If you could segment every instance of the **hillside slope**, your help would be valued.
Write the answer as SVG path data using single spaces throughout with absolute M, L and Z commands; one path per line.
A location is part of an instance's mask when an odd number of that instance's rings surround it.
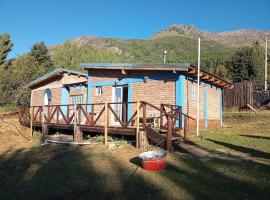
M 167 62 L 172 63 L 184 63 L 186 62 L 196 64 L 197 60 L 197 39 L 200 35 L 202 39 L 201 51 L 202 67 L 206 69 L 215 67 L 219 65 L 225 65 L 228 58 L 235 48 L 246 45 L 250 45 L 253 41 L 258 40 L 262 46 L 264 44 L 264 40 L 267 35 L 270 39 L 270 31 L 248 30 L 241 30 L 229 32 L 212 33 L 206 31 L 202 31 L 193 26 L 179 25 L 173 25 L 155 34 L 149 39 L 145 40 L 139 39 L 102 38 L 90 36 L 83 36 L 66 41 L 65 43 L 49 47 L 50 54 L 52 55 L 55 65 L 67 67 L 72 66 L 79 66 L 80 63 L 85 62 L 133 62 L 140 63 L 145 62 L 160 63 L 163 59 L 163 51 L 168 50 L 167 58 Z
M 235 46 L 250 45 L 253 41 L 258 40 L 262 45 L 265 41 L 266 37 L 270 38 L 270 31 L 259 30 L 251 29 L 245 29 L 233 31 L 220 32 L 216 33 L 212 32 L 202 31 L 197 28 L 193 26 L 187 25 L 173 25 L 163 30 L 162 30 L 153 36 L 152 35 L 151 39 L 164 38 L 171 36 L 179 36 L 191 38 L 195 39 L 196 38 L 201 37 L 203 41 L 204 40 L 209 41 L 215 41 L 230 46 Z

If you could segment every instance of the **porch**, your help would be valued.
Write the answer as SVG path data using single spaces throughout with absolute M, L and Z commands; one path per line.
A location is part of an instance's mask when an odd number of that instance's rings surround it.
M 104 135 L 104 144 L 107 145 L 107 137 L 114 134 L 134 136 L 136 139 L 136 148 L 143 148 L 148 140 L 168 150 L 170 149 L 173 141 L 182 139 L 186 139 L 188 132 L 188 120 L 195 120 L 195 119 L 184 114 L 181 106 L 166 104 L 162 104 L 158 107 L 146 101 L 139 101 L 135 102 L 122 102 L 86 104 L 37 106 L 27 107 L 21 107 L 19 115 L 19 121 L 21 125 L 27 126 L 31 127 L 32 132 L 36 127 L 41 128 L 44 136 L 44 140 L 50 137 L 48 134 L 50 130 L 69 130 L 73 131 L 73 141 L 80 144 L 83 140 L 83 133 L 96 133 Z M 126 114 L 128 109 L 132 110 L 131 115 L 130 116 Z

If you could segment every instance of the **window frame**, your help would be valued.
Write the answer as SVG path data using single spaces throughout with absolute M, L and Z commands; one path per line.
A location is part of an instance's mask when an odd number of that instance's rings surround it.
M 70 104 L 74 105 L 74 103 L 72 103 L 72 100 L 75 96 L 76 99 L 75 103 L 76 101 L 76 104 L 83 104 L 84 102 L 84 94 L 73 94 L 75 95 L 70 95 Z M 77 102 L 79 99 L 78 97 L 82 97 L 81 101 L 82 100 L 81 102 Z

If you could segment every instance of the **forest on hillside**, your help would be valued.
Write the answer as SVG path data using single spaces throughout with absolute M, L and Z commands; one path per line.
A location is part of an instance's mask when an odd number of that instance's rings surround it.
M 168 50 L 167 59 L 167 63 L 190 63 L 196 65 L 197 61 L 197 40 L 190 38 L 179 36 L 170 36 L 161 38 L 145 40 L 133 39 L 125 40 L 110 38 L 103 38 L 96 41 L 91 40 L 83 44 L 77 44 L 70 40 L 65 41 L 64 43 L 53 47 L 47 47 L 44 42 L 38 42 L 27 52 L 12 59 L 8 59 L 8 55 L 14 45 L 8 33 L 0 34 L 0 102 L 16 103 L 18 105 L 27 105 L 29 102 L 30 92 L 26 89 L 25 85 L 38 77 L 43 75 L 53 70 L 58 67 L 82 71 L 79 65 L 81 63 L 106 62 L 145 63 L 161 63 L 163 59 L 163 51 Z M 258 41 L 254 41 L 252 45 L 234 48 L 214 41 L 202 41 L 201 56 L 201 64 L 202 68 L 225 79 L 235 82 L 239 82 L 243 80 L 248 80 L 259 81 L 263 79 L 264 55 L 263 50 Z

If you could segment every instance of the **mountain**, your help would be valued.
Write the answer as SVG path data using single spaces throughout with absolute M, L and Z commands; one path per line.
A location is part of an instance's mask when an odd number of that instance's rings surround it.
M 257 30 L 253 29 L 245 29 L 233 31 L 221 32 L 216 33 L 212 32 L 202 31 L 195 27 L 190 25 L 173 25 L 159 32 L 150 38 L 152 39 L 156 39 L 165 38 L 169 37 L 174 36 L 178 37 L 179 36 L 191 38 L 195 39 L 196 38 L 201 37 L 202 40 L 210 41 L 214 41 L 228 45 L 233 47 L 237 46 L 236 47 L 244 45 L 250 45 L 253 41 L 258 40 L 262 45 L 265 41 L 266 37 L 270 38 L 270 31 Z
M 163 61 L 163 51 L 168 50 L 167 58 L 167 62 L 172 63 L 184 63 L 186 62 L 196 64 L 197 60 L 197 39 L 200 35 L 202 39 L 201 50 L 201 64 L 204 69 L 215 68 L 219 65 L 226 65 L 226 64 L 232 51 L 239 46 L 250 45 L 253 41 L 258 40 L 263 47 L 265 38 L 266 37 L 270 37 L 270 31 L 251 30 L 247 29 L 228 32 L 222 32 L 216 33 L 199 30 L 199 29 L 193 26 L 185 25 L 173 25 L 155 34 L 150 38 L 145 40 L 139 39 L 130 39 L 104 38 L 89 36 L 83 36 L 71 39 L 61 44 L 49 47 L 49 51 L 52 56 L 55 66 L 71 67 L 76 66 L 83 62 L 134 62 L 138 63 L 147 62 L 157 63 Z

